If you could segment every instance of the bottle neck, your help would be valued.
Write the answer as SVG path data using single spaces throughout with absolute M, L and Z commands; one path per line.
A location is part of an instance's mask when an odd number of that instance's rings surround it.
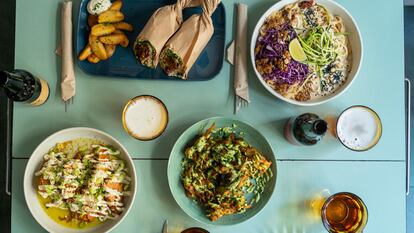
M 328 126 L 325 121 L 315 114 L 311 113 L 306 113 L 297 117 L 292 120 L 293 123 L 290 127 L 291 133 L 294 137 L 295 144 L 308 145 L 314 145 L 318 143 L 323 137 L 327 130 Z
M 319 119 L 309 119 L 306 121 L 302 123 L 300 127 L 304 135 L 303 136 L 310 139 L 313 138 L 318 138 L 322 136 L 326 133 L 327 129 L 327 124 L 324 120 L 317 118 Z
M 6 71 L 0 71 L 0 87 L 5 87 L 9 79 L 9 73 Z
M 10 72 L 4 71 L 0 71 L 0 76 L 2 88 L 9 99 L 18 102 L 27 102 L 31 103 L 32 99 L 36 99 L 35 93 L 36 95 L 36 87 L 38 86 L 37 81 L 29 72 L 22 70 L 15 70 Z
M 326 133 L 328 126 L 327 127 L 327 122 L 323 120 L 319 119 L 320 120 L 317 120 L 313 123 L 312 128 L 312 132 L 316 135 L 324 135 Z
M 6 89 L 10 92 L 13 93 L 17 93 L 21 91 L 23 89 L 24 85 L 24 77 L 22 77 L 22 75 L 16 72 L 12 72 L 2 71 L 0 73 L 0 77 L 1 81 L 0 82 L 0 86 L 4 87 Z

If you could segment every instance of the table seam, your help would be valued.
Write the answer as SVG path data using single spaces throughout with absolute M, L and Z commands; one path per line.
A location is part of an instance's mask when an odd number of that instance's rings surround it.
M 281 162 L 397 162 L 395 163 L 407 162 L 404 160 L 343 160 L 345 159 L 340 160 L 326 159 L 276 159 L 276 161 Z M 141 161 L 139 160 L 145 161 L 147 160 L 152 161 L 150 160 L 157 161 L 168 161 L 169 158 L 162 158 L 158 157 L 156 158 L 131 158 L 132 160 Z M 27 160 L 30 158 L 16 157 L 12 157 L 12 159 L 21 160 Z

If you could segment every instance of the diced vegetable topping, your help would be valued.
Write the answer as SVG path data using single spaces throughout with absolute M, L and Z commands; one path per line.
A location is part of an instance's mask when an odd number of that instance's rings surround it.
M 309 70 L 307 65 L 296 61 L 292 59 L 288 50 L 288 46 L 291 40 L 297 37 L 296 33 L 289 24 L 282 24 L 280 27 L 270 28 L 266 31 L 264 35 L 258 38 L 256 49 L 256 65 L 259 69 L 259 71 L 265 79 L 274 81 L 280 84 L 292 84 L 301 82 L 308 76 Z
M 196 139 L 195 143 L 185 149 L 185 156 L 182 161 L 182 167 L 181 180 L 188 197 L 194 199 L 204 206 L 207 215 L 213 222 L 225 215 L 241 213 L 247 210 L 260 199 L 260 194 L 264 191 L 266 183 L 273 176 L 270 168 L 271 164 L 264 156 L 242 138 L 243 133 L 237 133 L 233 127 L 227 127 L 215 129 L 214 123 L 207 131 Z
M 71 213 L 64 217 L 66 221 L 77 221 L 82 225 L 97 218 L 101 221 L 116 218 L 121 214 L 124 209 L 124 198 L 130 195 L 129 190 L 131 179 L 125 166 L 125 162 L 119 158 L 120 152 L 115 148 L 101 144 L 93 144 L 89 148 L 81 147 L 73 154 L 68 152 L 68 147 L 74 147 L 70 142 L 56 144 L 57 145 L 44 155 L 44 162 L 40 170 L 35 173 L 39 182 L 37 188 L 40 196 L 50 201 L 46 203 L 46 207 L 52 207 L 67 210 Z

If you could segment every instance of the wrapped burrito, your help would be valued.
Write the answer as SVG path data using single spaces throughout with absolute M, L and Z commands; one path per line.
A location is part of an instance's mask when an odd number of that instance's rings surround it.
M 160 66 L 168 75 L 186 79 L 189 71 L 211 38 L 214 32 L 214 29 L 211 17 L 212 14 L 215 10 L 220 2 L 220 0 L 204 0 L 202 5 L 203 13 L 199 15 L 197 14 L 193 15 L 183 23 L 181 27 L 166 44 L 160 55 Z
M 177 0 L 177 4 L 169 5 L 160 8 L 155 11 L 146 24 L 143 29 L 137 37 L 134 46 L 134 52 L 137 59 L 144 65 L 151 68 L 155 68 L 158 63 L 158 58 L 161 51 L 168 39 L 176 32 L 183 22 L 182 12 L 183 8 L 199 5 L 199 0 Z

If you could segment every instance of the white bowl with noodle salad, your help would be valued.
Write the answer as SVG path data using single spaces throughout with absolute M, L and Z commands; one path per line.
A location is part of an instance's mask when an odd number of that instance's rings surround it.
M 136 175 L 133 162 L 127 150 L 113 137 L 101 131 L 90 128 L 69 128 L 57 132 L 45 139 L 33 152 L 27 164 L 24 176 L 24 193 L 27 205 L 32 215 L 43 228 L 49 232 L 66 233 L 108 232 L 115 228 L 127 215 L 133 203 L 136 192 Z
M 253 32 L 250 51 L 252 64 L 257 77 L 266 89 L 272 94 L 280 99 L 295 105 L 306 106 L 311 106 L 324 103 L 337 97 L 348 89 L 358 74 L 362 62 L 363 48 L 361 36 L 358 27 L 350 13 L 342 6 L 331 0 L 282 0 L 269 8 L 259 20 Z

